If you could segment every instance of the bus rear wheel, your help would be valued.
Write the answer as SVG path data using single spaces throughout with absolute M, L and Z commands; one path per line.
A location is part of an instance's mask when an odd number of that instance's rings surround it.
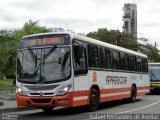
M 136 100 L 137 95 L 137 91 L 135 86 L 132 86 L 131 89 L 131 95 L 128 101 L 132 103 L 134 103 Z
M 93 88 L 93 90 L 92 88 L 90 92 L 89 103 L 89 109 L 90 111 L 94 111 L 98 109 L 99 103 L 99 98 L 100 100 L 99 94 L 97 90 Z

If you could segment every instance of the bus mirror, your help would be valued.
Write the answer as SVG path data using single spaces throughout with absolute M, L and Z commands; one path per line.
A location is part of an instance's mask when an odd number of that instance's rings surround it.
M 78 48 L 78 52 L 77 55 L 78 53 L 78 58 L 81 58 L 83 53 L 83 46 L 81 45 L 80 44 Z

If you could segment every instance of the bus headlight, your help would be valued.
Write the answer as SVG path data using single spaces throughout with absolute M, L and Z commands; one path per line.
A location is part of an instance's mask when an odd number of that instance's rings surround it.
M 27 96 L 27 93 L 23 90 L 21 89 L 23 88 L 17 87 L 17 93 L 22 96 Z
M 57 93 L 57 95 L 64 95 L 68 93 L 68 92 L 71 88 L 71 84 L 67 85 L 66 85 L 60 89 Z

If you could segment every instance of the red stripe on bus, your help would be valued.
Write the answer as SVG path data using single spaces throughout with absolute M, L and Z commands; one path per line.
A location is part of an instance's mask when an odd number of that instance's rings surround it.
M 151 86 L 145 86 L 141 87 L 138 87 L 138 90 L 147 90 L 148 89 L 149 91 L 150 87 Z
M 87 105 L 88 103 L 88 99 L 84 99 L 86 100 L 79 100 L 73 101 L 73 105 L 74 107 L 83 105 Z
M 20 106 L 29 106 L 27 105 L 34 106 L 76 106 L 85 105 L 89 103 L 89 95 L 90 91 L 84 90 L 86 91 L 77 91 L 66 94 L 68 95 L 58 96 L 39 96 L 35 97 L 29 96 L 21 96 L 17 94 L 16 97 L 17 101 L 17 105 Z M 113 97 L 112 93 L 116 93 L 129 92 L 131 88 L 115 88 L 113 89 L 106 89 L 100 90 L 100 97 L 103 94 L 111 94 L 111 96 L 102 97 L 100 98 L 100 102 L 110 101 L 112 100 L 116 100 L 124 98 L 130 97 L 130 94 L 125 94 L 125 93 L 121 95 L 114 95 Z M 141 96 L 147 94 L 145 93 L 149 93 L 147 91 L 145 92 L 139 92 L 139 90 L 149 90 L 149 88 L 148 86 L 144 86 L 142 87 L 138 87 L 137 90 L 137 96 Z M 31 100 L 34 98 L 37 99 L 49 98 L 52 100 L 48 103 L 35 103 Z M 73 101 L 73 98 L 76 97 L 80 97 L 82 96 L 88 96 L 88 99 L 78 100 Z M 69 102 L 64 102 L 67 101 Z
M 89 91 L 87 90 L 83 91 L 77 91 L 73 92 L 73 96 L 75 97 L 82 96 L 88 96 L 89 95 Z
M 138 91 L 137 96 L 142 96 L 148 93 L 149 92 L 139 92 Z
M 129 98 L 130 96 L 130 94 L 124 94 L 122 95 L 110 96 L 106 98 L 108 100 L 106 101 L 117 100 L 125 98 Z
M 116 93 L 127 92 L 131 91 L 131 88 L 129 87 L 127 88 L 116 88 L 108 89 L 104 89 L 100 90 L 100 94 L 105 94 Z M 144 86 L 142 87 L 138 87 L 137 90 L 148 90 L 151 88 L 148 86 Z

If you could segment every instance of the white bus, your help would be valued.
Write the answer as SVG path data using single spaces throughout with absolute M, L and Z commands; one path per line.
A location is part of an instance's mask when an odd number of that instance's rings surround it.
M 157 62 L 153 63 L 149 63 L 148 67 L 149 65 L 149 69 L 150 83 L 150 91 L 153 92 L 154 92 L 158 91 L 156 92 L 160 91 L 160 63 L 159 62 L 155 63 Z
M 131 102 L 135 101 L 137 96 L 141 96 L 149 92 L 150 84 L 149 86 L 148 64 L 146 55 L 110 44 L 93 39 L 73 33 L 45 33 L 41 34 L 37 34 L 28 36 L 22 38 L 19 48 L 17 52 L 17 71 L 16 84 L 17 88 L 16 97 L 18 106 L 31 106 L 38 107 L 46 111 L 52 110 L 55 106 L 68 106 L 73 107 L 77 106 L 88 105 L 90 110 L 93 111 L 97 109 L 100 102 L 104 102 L 108 101 L 121 99 L 128 98 Z

